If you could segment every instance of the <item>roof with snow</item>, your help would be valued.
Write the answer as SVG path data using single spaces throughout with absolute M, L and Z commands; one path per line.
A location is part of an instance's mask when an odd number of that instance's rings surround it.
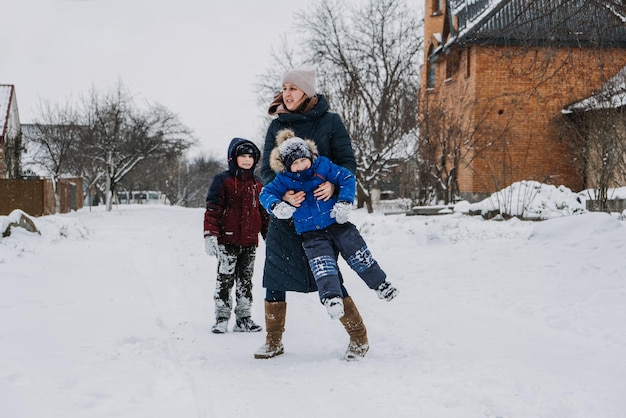
M 450 27 L 450 36 L 446 46 L 457 43 L 508 44 L 542 44 L 576 46 L 592 46 L 607 45 L 621 47 L 626 47 L 626 18 L 606 1 L 596 0 L 447 0 L 447 15 Z
M 563 109 L 563 113 L 571 113 L 577 111 L 587 111 L 603 109 L 616 109 L 626 105 L 626 67 L 624 67 L 613 77 L 606 82 L 599 91 L 589 97 L 570 105 Z
M 4 85 L 0 84 L 0 140 L 5 137 L 7 128 L 11 101 L 12 96 L 14 88 L 14 85 Z

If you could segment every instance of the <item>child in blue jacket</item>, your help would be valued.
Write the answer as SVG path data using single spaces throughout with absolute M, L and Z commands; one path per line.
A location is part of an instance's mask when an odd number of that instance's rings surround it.
M 270 156 L 270 165 L 277 174 L 274 180 L 262 188 L 259 201 L 268 212 L 281 219 L 293 219 L 296 231 L 303 239 L 303 247 L 318 288 L 320 298 L 332 319 L 341 318 L 344 314 L 343 301 L 342 297 L 347 296 L 341 281 L 337 264 L 337 257 L 340 252 L 348 264 L 370 288 L 376 290 L 379 298 L 390 301 L 399 293 L 386 279 L 386 275 L 373 257 L 355 225 L 347 221 L 355 197 L 356 183 L 354 175 L 347 169 L 331 162 L 327 157 L 318 156 L 314 141 L 297 138 L 292 130 L 284 129 L 278 133 L 276 146 Z M 338 192 L 326 201 L 317 199 L 312 192 L 324 181 L 332 183 Z M 288 191 L 305 192 L 305 200 L 298 208 L 282 200 L 282 196 Z

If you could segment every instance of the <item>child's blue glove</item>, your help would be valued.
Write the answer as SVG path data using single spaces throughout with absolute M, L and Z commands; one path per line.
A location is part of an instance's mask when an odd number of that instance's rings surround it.
M 350 213 L 352 207 L 351 203 L 344 201 L 339 201 L 334 205 L 330 215 L 331 217 L 336 219 L 336 223 L 343 224 L 348 222 Z
M 274 206 L 271 210 L 276 217 L 280 219 L 287 219 L 291 218 L 293 214 L 296 210 L 296 208 L 285 202 L 281 201 Z
M 216 236 L 207 236 L 204 238 L 205 242 L 205 250 L 208 256 L 214 257 L 217 256 L 218 250 L 218 241 Z

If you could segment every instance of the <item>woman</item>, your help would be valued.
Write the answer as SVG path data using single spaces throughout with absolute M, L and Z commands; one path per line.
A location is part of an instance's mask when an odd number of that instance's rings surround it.
M 329 105 L 324 95 L 316 93 L 315 70 L 302 68 L 287 72 L 283 78 L 282 91 L 275 96 L 268 113 L 276 118 L 270 123 L 265 139 L 261 169 L 261 177 L 264 185 L 273 180 L 275 174 L 269 163 L 271 151 L 276 146 L 276 136 L 281 129 L 290 128 L 297 136 L 314 140 L 319 154 L 356 174 L 356 163 L 350 137 L 339 115 L 329 111 Z M 266 297 L 264 302 L 267 337 L 266 343 L 255 352 L 255 358 L 268 359 L 284 353 L 282 338 L 286 315 L 286 291 L 317 292 L 316 285 L 301 244 L 301 239 L 296 233 L 290 220 L 281 220 L 271 216 L 266 242 L 266 254 L 263 281 L 263 285 L 266 289 Z M 369 349 L 366 330 L 358 310 L 342 283 L 341 287 L 344 304 L 344 315 L 340 320 L 350 337 L 350 342 L 344 356 L 345 360 L 353 360 L 364 356 Z M 327 200 L 334 194 L 334 186 L 328 182 L 324 182 L 313 192 L 316 199 Z M 297 207 L 304 201 L 304 193 L 289 191 L 283 196 L 283 200 Z

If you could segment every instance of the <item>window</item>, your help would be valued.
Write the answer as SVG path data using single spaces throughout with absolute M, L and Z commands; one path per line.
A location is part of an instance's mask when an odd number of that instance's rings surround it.
M 446 60 L 446 79 L 450 79 L 454 77 L 458 72 L 460 67 L 461 55 L 460 51 L 456 48 L 452 48 L 448 53 Z
M 436 80 L 436 57 L 432 56 L 433 50 L 433 45 L 431 45 L 429 49 L 428 57 L 427 76 L 427 89 L 434 89 Z
M 442 12 L 442 6 L 443 0 L 432 0 L 432 13 L 435 14 L 441 14 Z

